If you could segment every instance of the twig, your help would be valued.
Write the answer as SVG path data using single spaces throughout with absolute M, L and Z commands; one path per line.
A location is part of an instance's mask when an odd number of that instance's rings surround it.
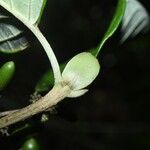
M 8 126 L 18 122 L 26 119 L 34 115 L 44 111 L 51 107 L 55 105 L 63 99 L 68 96 L 68 95 L 71 91 L 71 89 L 69 85 L 67 84 L 61 84 L 63 83 L 55 85 L 53 89 L 46 95 L 39 100 L 32 104 L 26 107 L 16 111 L 1 118 L 0 119 L 0 128 L 4 128 Z
M 15 109 L 17 110 L 13 110 L 2 112 L 0 112 L 0 118 L 7 115 L 11 114 L 19 110 L 20 109 Z

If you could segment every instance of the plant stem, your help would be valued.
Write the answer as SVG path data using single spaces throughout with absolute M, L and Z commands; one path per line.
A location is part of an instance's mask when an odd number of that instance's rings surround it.
M 18 111 L 20 109 L 16 109 L 14 110 L 7 111 L 3 112 L 0 112 L 0 117 L 4 117 L 5 116 L 13 113 L 14 112 Z
M 54 75 L 55 83 L 56 84 L 60 82 L 61 78 L 61 73 L 59 65 L 55 55 L 50 45 L 47 40 L 43 35 L 39 29 L 38 27 L 32 26 L 31 25 L 30 29 L 32 32 L 36 37 L 39 41 L 43 47 L 48 57 L 52 67 Z
M 51 91 L 39 100 L 32 104 L 19 110 L 5 116 L 1 118 L 0 119 L 0 129 L 8 126 L 18 122 L 26 119 L 34 115 L 44 111 L 51 107 L 55 105 L 63 99 L 68 96 L 68 95 L 71 91 L 69 85 L 63 84 L 56 84 Z

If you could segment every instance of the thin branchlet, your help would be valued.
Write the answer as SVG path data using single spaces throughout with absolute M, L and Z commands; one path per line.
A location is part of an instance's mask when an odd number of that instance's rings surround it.
M 66 97 L 70 94 L 71 90 L 69 86 L 68 85 L 60 84 L 56 84 L 53 89 L 47 94 L 39 100 L 32 104 L 28 106 L 18 110 L 18 111 L 13 112 L 5 116 L 0 119 L 0 129 L 3 128 L 7 127 L 13 124 L 26 119 L 32 116 L 42 112 L 46 110 L 55 105 Z

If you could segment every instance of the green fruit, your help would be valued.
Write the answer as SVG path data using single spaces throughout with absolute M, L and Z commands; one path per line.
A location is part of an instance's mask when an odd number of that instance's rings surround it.
M 38 142 L 37 143 L 36 139 L 32 138 L 30 138 L 26 141 L 25 142 L 21 148 L 20 150 L 40 150 Z
M 0 91 L 4 89 L 8 84 L 12 78 L 14 74 L 15 70 L 15 63 L 12 61 L 8 62 L 6 62 L 0 69 Z

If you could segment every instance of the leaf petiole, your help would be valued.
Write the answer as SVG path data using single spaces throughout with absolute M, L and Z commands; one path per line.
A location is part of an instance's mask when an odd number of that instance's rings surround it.
M 41 32 L 38 27 L 33 26 L 32 25 L 30 29 L 32 32 L 36 37 L 39 41 L 43 47 L 48 57 L 52 67 L 54 75 L 55 83 L 56 85 L 59 81 L 60 83 L 61 77 L 61 73 L 60 69 L 59 64 L 55 55 L 49 43 L 42 33 Z

